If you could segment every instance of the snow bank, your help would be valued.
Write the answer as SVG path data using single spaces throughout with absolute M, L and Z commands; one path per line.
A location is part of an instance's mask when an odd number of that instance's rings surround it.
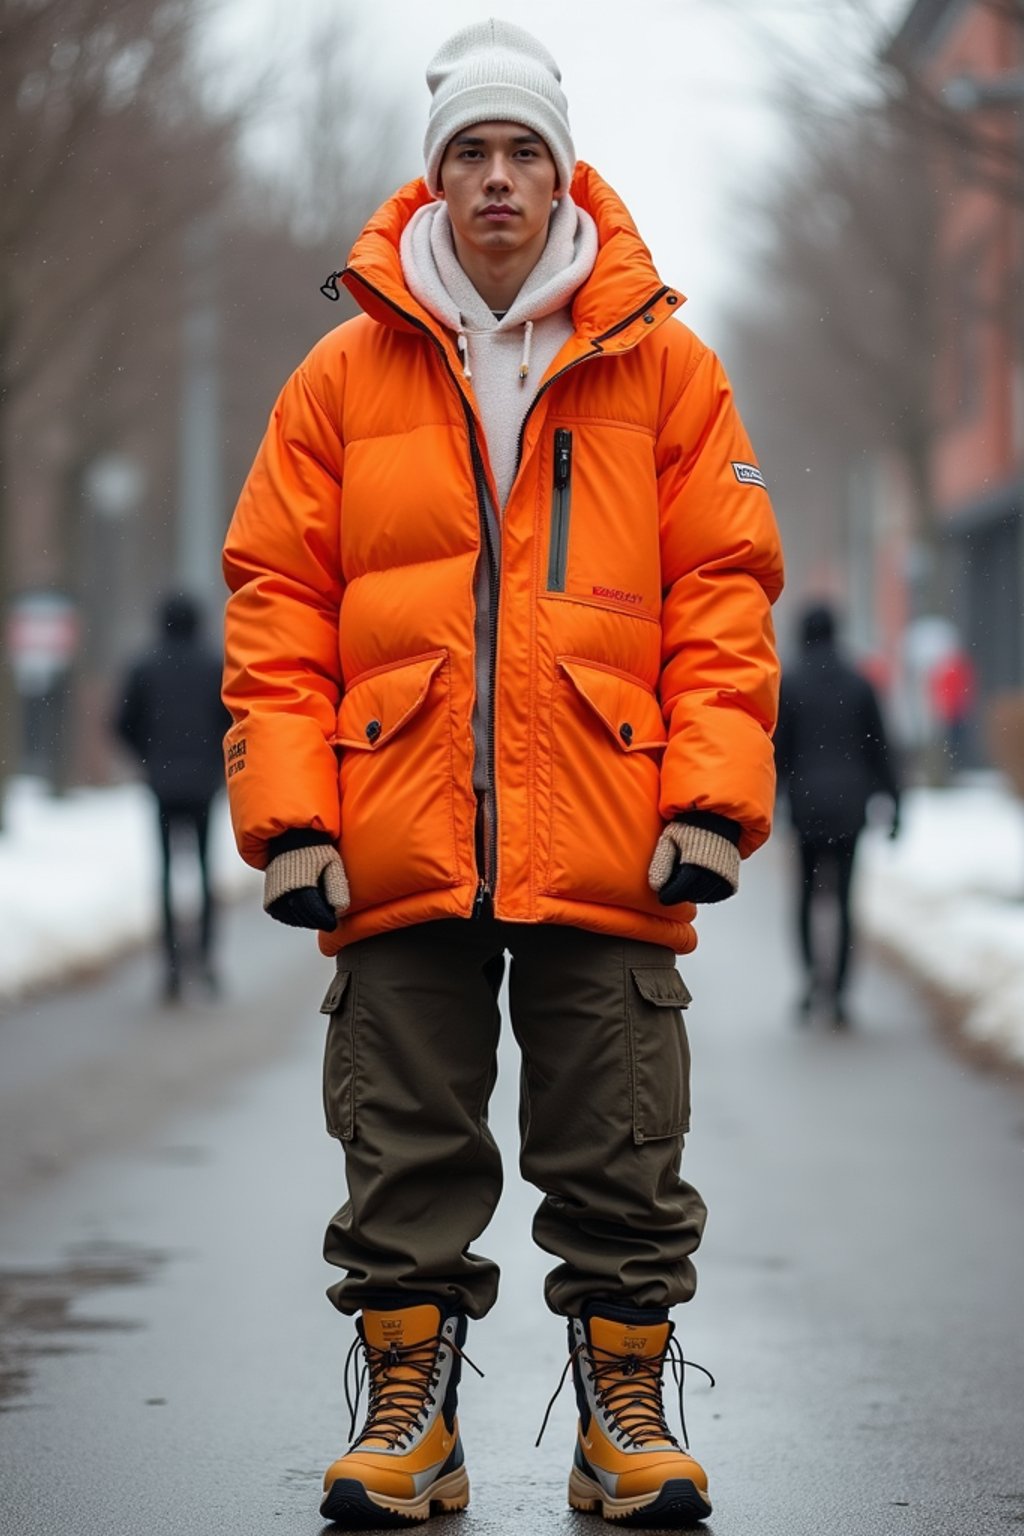
M 876 829 L 865 835 L 858 875 L 856 902 L 861 931 L 897 951 L 919 977 L 953 997 L 961 1005 L 966 1033 L 1024 1064 L 1024 805 L 1014 799 L 997 776 L 943 790 L 913 790 L 905 795 L 904 832 L 894 844 Z
M 158 851 L 154 802 L 142 784 L 72 791 L 66 798 L 54 799 L 40 782 L 22 779 L 11 784 L 6 801 L 6 826 L 0 837 L 0 999 L 15 997 L 31 987 L 103 963 L 130 946 L 151 937 L 157 930 Z M 226 898 L 259 887 L 259 876 L 244 866 L 235 851 L 224 803 L 218 800 L 211 829 L 211 851 L 214 885 Z M 191 855 L 176 862 L 174 896 L 185 910 L 195 906 L 199 877 Z
M 899 952 L 918 976 L 954 997 L 962 1007 L 967 1033 L 1024 1063 L 1024 808 L 994 776 L 943 791 L 913 790 L 905 796 L 903 834 L 892 844 L 879 829 L 865 834 L 858 870 L 856 899 L 861 930 Z M 7 828 L 0 838 L 0 1000 L 106 961 L 156 932 L 158 860 L 154 804 L 142 784 L 79 790 L 57 801 L 34 781 L 19 780 L 9 790 Z M 211 835 L 214 878 L 218 891 L 228 897 L 259 889 L 259 876 L 242 864 L 234 849 L 224 803 L 217 803 Z M 198 880 L 191 857 L 175 868 L 175 898 L 186 910 L 196 902 Z

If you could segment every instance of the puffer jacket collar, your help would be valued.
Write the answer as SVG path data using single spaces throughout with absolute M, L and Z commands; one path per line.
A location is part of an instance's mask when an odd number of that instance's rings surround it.
M 598 228 L 599 250 L 592 274 L 577 292 L 573 304 L 574 340 L 558 361 L 560 368 L 587 351 L 625 351 L 674 313 L 685 298 L 662 281 L 626 207 L 610 186 L 587 163 L 579 161 L 571 188 L 572 198 L 592 216 Z M 399 248 L 403 229 L 419 208 L 433 200 L 421 177 L 405 185 L 373 215 L 355 244 L 341 278 L 360 306 L 375 320 L 402 329 L 429 332 L 458 367 L 451 338 L 437 320 L 411 295 L 403 276 Z

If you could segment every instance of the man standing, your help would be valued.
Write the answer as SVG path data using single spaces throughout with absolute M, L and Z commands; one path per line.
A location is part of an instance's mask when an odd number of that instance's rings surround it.
M 854 947 L 850 899 L 857 843 L 865 824 L 867 802 L 874 793 L 885 793 L 892 801 L 891 837 L 897 837 L 900 824 L 900 789 L 875 692 L 868 680 L 842 660 L 835 642 L 835 617 L 830 607 L 815 603 L 804 612 L 800 628 L 802 652 L 799 662 L 785 673 L 775 745 L 779 779 L 786 788 L 799 854 L 798 942 L 805 975 L 798 1011 L 807 1019 L 818 997 L 824 1001 L 837 1028 L 847 1024 L 846 990 Z M 830 878 L 835 893 L 836 943 L 831 966 L 824 964 L 818 951 L 813 920 L 823 878 Z
M 161 903 L 165 972 L 164 997 L 176 1002 L 181 992 L 182 960 L 179 925 L 174 912 L 171 877 L 173 830 L 184 826 L 195 838 L 201 883 L 199 951 L 203 977 L 210 990 L 217 990 L 217 977 L 213 962 L 214 902 L 208 862 L 209 815 L 212 799 L 223 783 L 222 738 L 231 721 L 220 698 L 221 664 L 216 654 L 202 641 L 199 607 L 186 594 L 174 594 L 163 602 L 159 615 L 160 637 L 156 646 L 133 665 L 127 677 L 116 722 L 117 732 L 140 760 L 157 803 L 161 861 Z
M 522 1052 L 522 1170 L 543 1193 L 533 1237 L 558 1260 L 545 1285 L 549 1307 L 566 1317 L 581 1423 L 568 1494 L 574 1507 L 655 1524 L 687 1523 L 710 1512 L 705 1473 L 671 1436 L 661 1399 L 662 1366 L 674 1342 L 667 1308 L 692 1296 L 705 1206 L 678 1171 L 690 1106 L 683 987 L 673 956 L 694 948 L 694 902 L 723 900 L 737 888 L 739 861 L 769 835 L 777 674 L 769 609 L 781 586 L 780 552 L 768 498 L 718 359 L 675 319 L 681 296 L 661 281 L 619 197 L 575 155 L 556 61 L 520 27 L 489 20 L 454 35 L 431 61 L 425 176 L 401 189 L 370 221 L 339 276 L 364 312 L 323 339 L 285 386 L 229 530 L 226 699 L 236 720 L 226 744 L 233 816 L 242 856 L 266 871 L 265 906 L 279 920 L 320 929 L 323 952 L 337 955 L 323 1082 L 329 1130 L 344 1143 L 349 1198 L 328 1227 L 325 1256 L 345 1273 L 329 1294 L 341 1312 L 355 1314 L 370 1377 L 367 1424 L 326 1475 L 322 1513 L 345 1526 L 420 1519 L 469 1499 L 455 1403 L 467 1318 L 483 1317 L 497 1298 L 497 1266 L 471 1249 L 498 1202 L 502 1172 L 486 1114 L 495 1072 L 499 987 L 509 952 L 511 1022 Z

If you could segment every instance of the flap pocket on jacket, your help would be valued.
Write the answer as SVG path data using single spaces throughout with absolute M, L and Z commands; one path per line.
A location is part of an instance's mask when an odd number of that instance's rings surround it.
M 681 1010 L 690 1003 L 690 994 L 676 968 L 669 966 L 654 967 L 629 967 L 635 987 L 628 986 L 627 1011 L 634 1142 L 639 1146 L 648 1141 L 683 1136 L 690 1126 L 690 1050 Z
M 321 1004 L 319 1011 L 324 1014 L 332 1014 L 338 1011 L 348 985 L 351 973 L 347 971 L 338 971 L 333 978 Z
M 571 657 L 557 657 L 557 665 L 601 721 L 617 744 L 624 751 L 659 750 L 666 745 L 667 734 L 659 703 L 652 691 L 641 682 L 617 671 Z
M 679 972 L 675 968 L 659 967 L 649 968 L 631 967 L 632 974 L 639 992 L 649 1002 L 657 1006 L 688 1008 L 692 998 Z
M 349 686 L 341 702 L 333 744 L 362 751 L 377 751 L 392 739 L 417 713 L 426 699 L 432 679 L 447 660 L 447 651 L 441 650 L 364 674 Z

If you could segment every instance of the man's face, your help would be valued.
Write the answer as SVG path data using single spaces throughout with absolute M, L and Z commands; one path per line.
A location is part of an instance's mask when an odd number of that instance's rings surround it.
M 480 253 L 514 252 L 546 236 L 556 184 L 556 167 L 546 143 L 529 128 L 511 123 L 483 123 L 462 130 L 448 143 L 441 164 L 441 194 L 447 205 L 456 235 Z

